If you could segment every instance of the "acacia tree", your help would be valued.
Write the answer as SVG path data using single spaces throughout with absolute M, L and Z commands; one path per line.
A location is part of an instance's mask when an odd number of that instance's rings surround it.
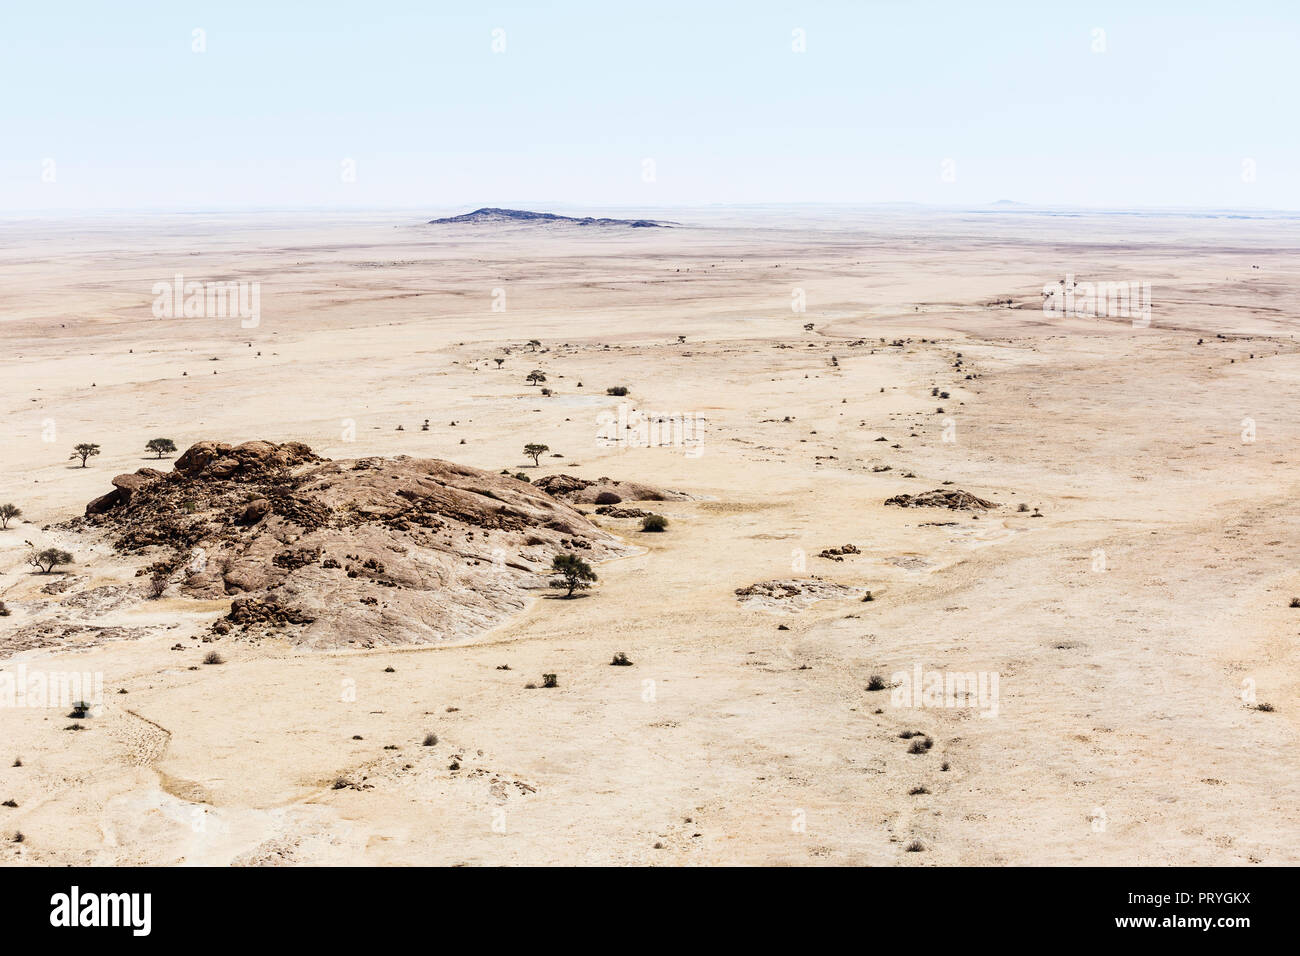
M 166 438 L 156 438 L 148 441 L 146 445 L 146 450 L 155 452 L 158 459 L 162 458 L 163 454 L 172 454 L 178 449 L 173 440 Z
M 100 455 L 100 445 L 91 443 L 80 443 L 74 446 L 74 450 L 69 460 L 80 459 L 83 468 L 87 466 L 87 458 Z
M 494 361 L 499 369 L 503 366 L 505 359 L 499 357 L 494 359 Z
M 532 351 L 537 351 L 535 350 L 542 345 L 541 341 L 536 339 L 531 339 L 527 343 Z
M 526 379 L 530 384 L 535 385 L 546 381 L 546 376 L 541 370 L 534 370 L 529 373 Z
M 0 529 L 6 529 L 9 520 L 17 518 L 22 515 L 22 510 L 10 502 L 0 506 Z
M 61 564 L 68 564 L 73 562 L 73 556 L 67 551 L 51 547 L 38 551 L 33 551 L 28 557 L 27 562 L 42 573 L 47 574 L 51 573 L 54 567 Z
M 539 460 L 541 455 L 550 450 L 546 444 L 529 443 L 524 446 L 523 452 L 527 456 L 533 458 L 535 467 L 540 465 Z
M 590 588 L 590 582 L 597 580 L 597 575 L 586 562 L 576 555 L 571 553 L 554 556 L 550 572 L 561 576 L 549 583 L 552 588 L 567 588 L 566 598 L 571 598 L 576 590 Z

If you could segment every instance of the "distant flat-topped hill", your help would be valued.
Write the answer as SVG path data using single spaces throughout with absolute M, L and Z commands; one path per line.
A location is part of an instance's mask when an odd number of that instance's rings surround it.
M 607 218 L 575 217 L 521 210 L 485 207 L 466 214 L 428 221 L 430 224 L 490 223 L 499 222 L 559 222 L 587 226 L 625 226 L 637 228 L 650 227 L 671 228 L 669 223 L 643 219 L 627 220 Z

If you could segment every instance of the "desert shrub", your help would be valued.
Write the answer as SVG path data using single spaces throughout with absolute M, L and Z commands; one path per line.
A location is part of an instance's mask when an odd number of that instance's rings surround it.
M 571 597 L 576 590 L 590 588 L 590 582 L 597 579 L 597 575 L 586 562 L 574 554 L 554 555 L 550 573 L 562 576 L 550 582 L 550 587 L 567 589 L 567 597 Z
M 391 666 L 386 666 L 383 673 L 395 673 L 395 669 Z
M 922 785 L 922 786 L 913 787 L 909 791 L 909 795 L 922 795 L 931 793 L 928 788 Z
M 652 514 L 644 517 L 642 521 L 641 530 L 644 532 L 650 532 L 655 533 L 665 531 L 667 524 L 666 518 L 660 515 Z
M 341 776 L 336 777 L 332 785 L 332 789 L 339 790 L 347 788 L 352 786 L 351 782 L 346 777 Z
M 203 662 L 206 665 L 219 665 L 224 663 L 224 660 L 218 652 L 214 650 L 205 655 Z
M 599 493 L 595 499 L 595 504 L 602 505 L 617 504 L 622 502 L 622 497 L 612 491 L 604 491 Z
M 83 469 L 87 464 L 87 458 L 97 456 L 101 453 L 100 445 L 91 443 L 80 443 L 74 446 L 74 452 L 69 456 L 69 460 L 80 459 Z
M 49 574 L 57 565 L 72 563 L 73 557 L 69 552 L 56 548 L 47 548 L 32 553 L 27 557 L 28 564 L 36 568 L 42 573 Z
M 917 840 L 913 840 L 906 846 L 906 852 L 923 852 L 925 848 L 921 841 Z
M 867 687 L 867 691 L 880 691 L 888 689 L 888 684 L 883 676 L 878 674 L 874 674 L 870 676 Z
M 438 742 L 439 739 L 435 733 L 429 733 L 423 738 L 422 746 L 428 747 L 435 746 Z
M 87 717 L 92 705 L 86 701 L 82 700 L 73 703 L 71 706 L 71 711 L 67 716 L 74 719 L 82 719 Z
M 615 653 L 611 661 L 611 666 L 631 666 L 633 662 L 630 660 L 625 652 L 620 651 Z
M 157 458 L 161 459 L 164 454 L 172 454 L 178 449 L 173 440 L 166 438 L 156 438 L 148 441 L 146 445 L 146 450 L 154 452 Z
M 1293 597 L 1290 601 L 1289 607 L 1293 608 L 1300 608 L 1300 597 Z
M 3 601 L 0 601 L 0 617 L 10 616 L 11 612 L 10 610 Z
M 1272 713 L 1275 709 L 1273 705 L 1269 703 L 1263 702 L 1257 705 L 1255 709 L 1261 712 Z
M 606 389 L 607 394 L 611 396 L 623 397 L 629 394 L 629 389 L 625 386 L 614 386 Z
M 542 674 L 543 678 L 542 688 L 558 688 L 558 678 L 556 674 L 552 673 Z

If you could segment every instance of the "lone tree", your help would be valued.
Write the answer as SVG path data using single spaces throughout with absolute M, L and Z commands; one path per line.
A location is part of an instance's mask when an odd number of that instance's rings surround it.
M 526 379 L 530 384 L 535 385 L 546 381 L 546 376 L 541 370 L 534 370 L 529 373 Z
M 525 445 L 523 451 L 526 456 L 533 458 L 535 466 L 539 466 L 539 459 L 542 454 L 550 450 L 548 446 L 544 444 L 530 443 Z
M 17 518 L 22 515 L 22 510 L 10 502 L 0 506 L 0 529 L 6 529 L 9 520 Z
M 80 443 L 75 446 L 73 452 L 70 456 L 70 460 L 76 459 L 80 459 L 83 468 L 87 466 L 87 458 L 100 455 L 100 445 L 91 443 Z
M 73 556 L 66 551 L 52 547 L 32 552 L 28 557 L 28 563 L 42 573 L 49 574 L 57 565 L 73 563 Z
M 499 357 L 494 359 L 495 362 L 498 368 L 501 368 L 503 366 L 505 359 Z
M 527 343 L 532 351 L 537 351 L 535 350 L 542 345 L 541 341 L 536 339 L 531 339 Z
M 157 458 L 161 459 L 164 454 L 172 454 L 178 449 L 173 440 L 166 438 L 156 438 L 148 441 L 146 445 L 146 450 L 155 452 Z
M 597 580 L 597 575 L 588 564 L 575 554 L 563 554 L 554 556 L 551 568 L 552 573 L 563 576 L 550 582 L 550 587 L 567 589 L 566 598 L 571 598 L 576 590 L 591 588 L 589 582 Z

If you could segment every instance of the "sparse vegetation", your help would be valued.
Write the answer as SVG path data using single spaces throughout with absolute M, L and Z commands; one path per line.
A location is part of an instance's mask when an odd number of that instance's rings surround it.
M 523 453 L 528 457 L 533 459 L 535 467 L 539 466 L 539 460 L 541 455 L 550 450 L 548 445 L 536 443 L 529 443 L 524 446 Z
M 1271 713 L 1276 710 L 1272 704 L 1266 702 L 1262 702 L 1256 705 L 1255 709 L 1260 712 Z
M 10 520 L 20 517 L 22 514 L 22 510 L 10 502 L 0 506 L 0 530 L 5 530 Z
M 423 738 L 422 746 L 428 747 L 435 746 L 438 742 L 439 739 L 435 733 L 429 733 Z
M 668 523 L 666 517 L 656 514 L 652 514 L 644 517 L 642 520 L 641 531 L 652 533 L 664 532 Z
M 622 397 L 629 394 L 629 389 L 625 386 L 614 386 L 606 389 L 607 394 L 611 396 Z
M 148 587 L 148 594 L 151 599 L 160 599 L 169 584 L 170 577 L 165 571 L 160 570 L 155 572 L 151 575 Z
M 889 685 L 883 676 L 878 674 L 874 674 L 870 676 L 866 689 L 869 691 L 882 691 L 888 689 Z
M 70 456 L 70 460 L 80 459 L 83 468 L 87 466 L 87 461 L 89 457 L 99 456 L 100 452 L 100 445 L 92 443 L 80 443 L 74 446 L 73 452 Z
M 543 679 L 542 688 L 558 688 L 558 676 L 554 673 L 547 673 L 542 675 Z
M 919 795 L 930 794 L 931 792 L 928 788 L 922 785 L 922 786 L 913 787 L 909 791 L 909 795 Z
M 203 664 L 208 665 L 219 665 L 225 663 L 224 658 L 215 650 L 210 652 L 203 658 Z
M 566 597 L 571 598 L 575 591 L 590 588 L 590 582 L 597 580 L 597 575 L 588 564 L 575 554 L 563 554 L 554 556 L 550 573 L 561 575 L 560 579 L 550 581 L 551 588 L 567 588 Z
M 611 661 L 611 666 L 632 666 L 633 662 L 629 658 L 625 652 L 620 651 L 615 653 Z
M 36 551 L 28 555 L 27 562 L 41 573 L 47 574 L 52 573 L 53 569 L 59 565 L 73 563 L 73 557 L 69 552 L 56 548 L 51 547 Z
M 906 846 L 906 852 L 923 852 L 925 848 L 921 841 L 917 840 L 913 840 Z
M 166 438 L 155 438 L 150 440 L 146 444 L 146 450 L 154 452 L 157 459 L 161 459 L 164 454 L 172 454 L 178 449 L 173 440 Z

